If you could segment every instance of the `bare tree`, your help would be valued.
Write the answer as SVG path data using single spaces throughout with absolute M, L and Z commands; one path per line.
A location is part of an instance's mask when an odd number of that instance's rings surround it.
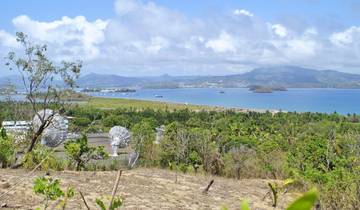
M 24 49 L 24 53 L 20 57 L 14 52 L 9 52 L 7 57 L 5 59 L 7 60 L 6 64 L 10 70 L 16 70 L 20 75 L 26 95 L 26 100 L 29 102 L 33 116 L 37 115 L 41 122 L 39 126 L 33 129 L 29 146 L 27 152 L 32 151 L 43 132 L 51 123 L 54 116 L 65 108 L 65 100 L 62 96 L 61 91 L 63 87 L 73 88 L 75 85 L 75 80 L 79 76 L 82 65 L 82 61 L 70 62 L 63 61 L 58 65 L 56 64 L 47 57 L 47 46 L 45 45 L 33 44 L 24 33 L 20 32 L 16 33 L 17 40 Z M 48 109 L 51 108 L 54 110 L 49 116 L 44 110 L 43 114 L 39 114 L 39 111 Z

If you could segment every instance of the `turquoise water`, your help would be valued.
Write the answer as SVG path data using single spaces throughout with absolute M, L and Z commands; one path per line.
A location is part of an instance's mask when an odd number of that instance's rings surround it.
M 137 99 L 195 104 L 204 105 L 219 106 L 237 108 L 264 109 L 272 109 L 289 111 L 306 112 L 306 111 L 331 113 L 335 111 L 342 114 L 355 113 L 360 114 L 360 89 L 289 89 L 289 91 L 269 93 L 254 93 L 245 88 L 228 88 L 224 89 L 208 88 L 192 88 L 190 89 L 141 89 L 134 93 L 92 93 L 93 96 L 116 98 L 122 98 Z M 222 95 L 220 91 L 226 92 Z M 155 97 L 162 96 L 162 98 Z

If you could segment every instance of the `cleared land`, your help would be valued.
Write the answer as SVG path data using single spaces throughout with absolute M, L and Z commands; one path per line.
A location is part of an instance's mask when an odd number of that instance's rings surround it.
M 210 111 L 217 111 L 232 110 L 238 112 L 247 112 L 251 111 L 260 112 L 266 112 L 266 110 L 258 109 L 251 109 L 233 108 L 229 108 L 217 106 L 211 106 L 201 105 L 187 104 L 177 103 L 165 102 L 145 100 L 130 99 L 112 98 L 108 98 L 92 97 L 86 101 L 78 102 L 79 104 L 103 109 L 129 108 L 140 110 L 143 110 L 148 108 L 156 110 L 175 110 L 188 109 L 194 111 L 203 111 L 201 110 Z M 279 112 L 276 110 L 268 110 L 271 112 Z
M 110 98 L 107 98 L 91 97 L 87 102 L 83 103 L 83 104 L 91 106 L 98 108 L 112 109 L 117 108 L 125 108 L 144 109 L 149 108 L 157 110 L 162 110 L 169 109 L 167 110 L 181 109 L 185 109 L 187 108 L 191 110 L 210 110 L 223 109 L 225 108 L 207 106 L 195 105 L 190 105 L 178 103 L 163 102 L 155 101 L 142 100 L 132 99 Z
M 230 209 L 239 209 L 240 200 L 247 199 L 253 209 L 274 209 L 271 205 L 271 199 L 267 197 L 263 199 L 268 191 L 267 180 L 255 179 L 238 180 L 198 175 L 178 174 L 177 181 L 175 184 L 175 172 L 157 169 L 148 169 L 141 168 L 137 169 L 124 171 L 120 181 L 118 195 L 122 196 L 124 200 L 124 209 L 219 209 L 224 206 Z M 102 196 L 107 196 L 111 195 L 112 186 L 116 176 L 116 171 L 98 172 L 80 172 L 67 171 L 63 172 L 51 172 L 51 176 L 61 179 L 61 185 L 65 187 L 69 186 L 73 186 L 78 190 L 82 191 L 91 209 L 98 209 L 95 205 L 95 198 Z M 36 176 L 43 176 L 45 172 L 38 171 L 32 176 L 27 176 L 28 171 L 20 170 L 0 169 L 0 179 L 7 181 L 11 185 L 21 178 L 25 178 L 17 188 L 8 195 L 0 199 L 0 204 L 6 203 L 9 207 L 17 207 L 17 209 L 33 209 L 41 205 L 42 198 L 34 194 L 32 190 L 33 181 Z M 79 192 L 68 203 L 67 209 L 86 209 L 80 197 Z M 279 209 L 284 209 L 284 206 L 297 196 L 289 192 L 280 198 Z M 208 194 L 202 194 L 202 190 L 204 189 L 211 179 L 215 179 L 214 185 L 210 190 Z M 0 188 L 0 194 L 6 190 Z

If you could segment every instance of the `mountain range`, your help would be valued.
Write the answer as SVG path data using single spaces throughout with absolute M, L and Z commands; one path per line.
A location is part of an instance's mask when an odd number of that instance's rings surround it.
M 238 74 L 221 76 L 172 76 L 166 75 L 150 77 L 127 77 L 115 75 L 101 74 L 90 74 L 80 77 L 77 82 L 79 87 L 98 88 L 120 87 L 141 88 L 175 88 L 198 87 L 247 87 L 253 85 L 257 85 L 273 87 L 300 88 L 360 88 L 360 75 L 356 74 L 347 73 L 331 70 L 318 70 L 292 66 L 279 66 L 277 67 L 257 68 L 251 71 L 242 74 Z M 6 77 L 0 77 L 0 85 L 11 83 L 21 87 L 21 82 L 17 76 L 8 76 Z

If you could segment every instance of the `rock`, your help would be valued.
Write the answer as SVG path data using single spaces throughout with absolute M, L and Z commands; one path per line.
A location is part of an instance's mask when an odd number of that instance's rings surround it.
M 6 189 L 10 187 L 10 184 L 9 183 L 2 180 L 0 182 L 0 189 Z

